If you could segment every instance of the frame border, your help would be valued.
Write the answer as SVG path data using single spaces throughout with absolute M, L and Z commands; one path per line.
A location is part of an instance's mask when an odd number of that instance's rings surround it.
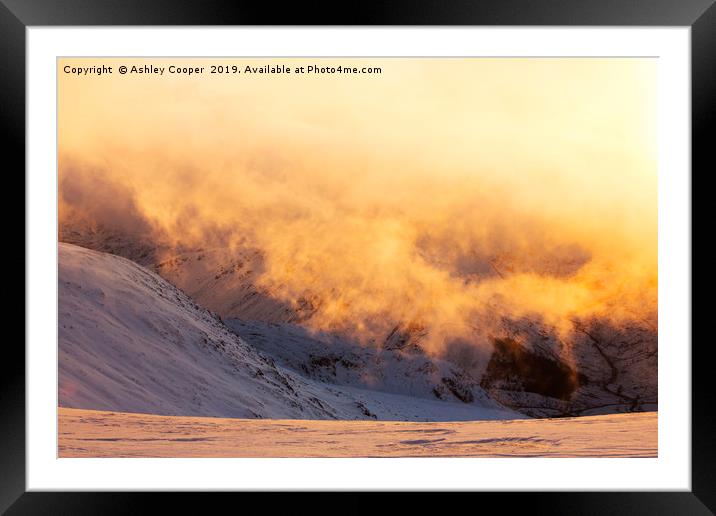
M 91 0 L 0 0 L 0 79 L 0 133 L 6 143 L 5 159 L 10 158 L 6 170 L 25 170 L 25 90 L 26 26 L 141 25 L 470 25 L 630 26 L 691 26 L 692 170 L 712 171 L 716 164 L 710 149 L 716 123 L 716 5 L 713 0 L 455 0 L 448 4 L 433 0 L 396 0 L 389 4 L 384 2 L 355 3 L 336 10 L 337 3 L 290 4 L 281 6 L 212 0 L 203 2 L 188 0 Z M 709 376 L 708 345 L 692 346 L 692 413 L 692 492 L 608 493 L 509 493 L 511 502 L 535 512 L 595 514 L 612 513 L 647 514 L 716 514 L 716 415 Z M 180 494 L 185 511 L 191 507 L 181 493 L 54 493 L 26 492 L 25 409 L 25 357 L 18 345 L 5 350 L 7 358 L 0 381 L 0 455 L 1 459 L 0 510 L 13 514 L 56 512 L 72 514 L 124 513 L 170 494 Z M 10 203 L 2 203 L 6 221 L 18 212 Z M 23 244 L 22 255 L 27 279 L 26 248 Z M 196 507 L 206 509 L 206 498 L 202 497 Z M 496 493 L 479 493 L 484 496 L 491 496 L 494 501 Z M 10 260 L 18 266 L 18 253 Z

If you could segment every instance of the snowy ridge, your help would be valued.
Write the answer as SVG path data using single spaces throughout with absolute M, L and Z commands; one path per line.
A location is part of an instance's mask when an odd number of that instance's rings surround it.
M 124 258 L 61 243 L 59 247 L 59 404 L 63 407 L 168 415 L 292 419 L 381 419 L 425 421 L 434 420 L 511 419 L 520 416 L 482 395 L 468 403 L 425 399 L 400 393 L 371 391 L 360 385 L 336 385 L 305 378 L 256 350 L 226 327 L 218 316 L 199 306 L 183 292 L 155 274 Z

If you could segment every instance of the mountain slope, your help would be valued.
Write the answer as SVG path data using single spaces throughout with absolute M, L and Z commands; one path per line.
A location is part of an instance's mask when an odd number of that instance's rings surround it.
M 256 321 L 243 321 L 229 318 L 225 323 L 244 340 L 259 350 L 275 359 L 276 363 L 314 381 L 354 388 L 364 389 L 432 400 L 442 400 L 467 404 L 475 403 L 488 404 L 492 402 L 476 380 L 461 368 L 447 360 L 427 354 L 418 346 L 401 349 L 358 343 L 332 333 L 310 332 L 299 326 L 287 324 L 269 324 Z
M 337 383 L 349 387 L 424 395 L 426 386 L 432 399 L 461 399 L 464 386 L 474 393 L 486 393 L 501 404 L 533 417 L 556 417 L 649 410 L 656 410 L 658 403 L 658 346 L 656 319 L 615 324 L 603 319 L 571 321 L 575 330 L 565 338 L 553 327 L 538 319 L 509 319 L 496 307 L 487 331 L 475 320 L 475 338 L 482 346 L 475 346 L 470 342 L 451 342 L 441 357 L 426 357 L 420 340 L 426 338 L 416 321 L 395 321 L 395 330 L 374 343 L 384 350 L 379 355 L 372 349 L 356 349 L 343 345 L 346 339 L 337 333 L 316 346 L 300 335 L 321 303 L 308 292 L 288 303 L 262 284 L 263 256 L 256 250 L 240 248 L 174 249 L 147 246 L 146 242 L 121 232 L 99 228 L 89 229 L 70 225 L 61 231 L 61 237 L 97 249 L 119 254 L 146 266 L 188 294 L 199 304 L 221 315 L 248 342 L 274 358 L 283 366 L 318 383 Z M 552 261 L 527 264 L 532 268 L 555 275 L 568 274 L 576 265 L 557 258 Z M 513 258 L 500 257 L 491 261 L 488 273 L 505 274 L 515 267 Z M 429 364 L 424 371 L 408 371 L 409 367 L 426 361 L 438 366 L 435 372 Z M 345 367 L 353 355 L 360 355 L 359 367 Z M 402 355 L 409 357 L 405 364 L 394 367 Z M 470 266 L 465 278 L 472 281 Z M 349 353 L 347 362 L 342 360 L 342 353 Z M 281 345 L 292 340 L 291 348 Z
M 172 415 L 256 418 L 439 420 L 502 419 L 520 416 L 485 398 L 471 404 L 422 399 L 388 392 L 377 392 L 348 386 L 342 387 L 313 381 L 282 367 L 235 335 L 218 317 L 197 305 L 192 299 L 157 275 L 126 259 L 62 243 L 59 247 L 59 405 L 65 407 Z
M 309 392 L 299 392 L 295 379 L 285 375 L 270 362 L 235 336 L 211 313 L 197 306 L 192 300 L 157 276 L 125 259 L 65 244 L 59 244 L 59 277 L 60 405 L 66 406 L 177 415 L 223 415 L 235 417 L 331 417 L 333 413 Z

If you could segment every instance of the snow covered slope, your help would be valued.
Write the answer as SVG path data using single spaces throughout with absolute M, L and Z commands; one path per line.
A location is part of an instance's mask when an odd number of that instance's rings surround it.
M 427 337 L 419 331 L 410 333 L 411 324 L 397 320 L 394 332 L 375 342 L 384 352 L 353 346 L 339 335 L 324 335 L 315 344 L 301 327 L 312 317 L 321 302 L 307 293 L 287 304 L 259 283 L 263 268 L 263 256 L 256 250 L 219 248 L 171 250 L 157 247 L 123 233 L 98 227 L 89 229 L 70 225 L 61 231 L 61 238 L 127 257 L 149 268 L 185 292 L 200 305 L 236 322 L 231 325 L 252 344 L 275 358 L 286 367 L 319 383 L 329 383 L 394 393 L 406 393 L 426 399 L 460 399 L 465 389 L 481 395 L 485 392 L 500 403 L 533 417 L 569 416 L 657 409 L 658 404 L 657 375 L 658 349 L 656 319 L 616 326 L 606 320 L 572 321 L 576 330 L 566 340 L 552 327 L 539 320 L 507 319 L 496 309 L 490 325 L 492 346 L 472 346 L 469 342 L 452 344 L 440 360 L 422 353 L 420 339 Z M 579 254 L 567 253 L 568 257 L 576 256 L 577 264 L 558 256 L 545 263 L 538 262 L 518 265 L 529 270 L 546 271 L 554 275 L 568 274 L 579 265 Z M 482 257 L 480 263 L 489 262 L 488 274 L 504 274 L 516 266 L 514 257 Z M 472 262 L 462 273 L 471 281 L 475 266 Z M 475 340 L 484 344 L 485 340 L 477 321 Z M 294 340 L 290 347 L 282 345 L 283 339 Z
M 263 272 L 263 255 L 257 250 L 245 249 L 214 248 L 185 251 L 171 255 L 153 266 L 154 270 L 171 283 L 178 286 L 200 304 L 220 314 L 224 318 L 233 318 L 249 321 L 261 321 L 271 323 L 299 323 L 312 315 L 316 308 L 308 297 L 296 300 L 295 305 L 282 302 L 269 290 L 259 285 L 259 278 Z
M 392 392 L 378 392 L 352 385 L 340 386 L 306 378 L 280 365 L 245 342 L 224 325 L 220 318 L 197 304 L 182 292 L 157 275 L 126 259 L 67 244 L 59 244 L 59 405 L 65 407 L 172 415 L 254 418 L 442 420 L 506 419 L 520 416 L 482 395 L 468 403 L 434 400 Z
M 504 318 L 496 311 L 493 318 L 493 352 L 468 345 L 453 345 L 442 359 L 427 356 L 420 348 L 421 331 L 411 332 L 410 325 L 397 325 L 395 331 L 377 344 L 381 349 L 357 346 L 339 335 L 311 335 L 299 326 L 310 318 L 319 302 L 307 295 L 292 304 L 282 303 L 269 291 L 256 285 L 262 270 L 262 255 L 256 251 L 215 248 L 178 253 L 154 266 L 158 273 L 187 292 L 201 304 L 221 314 L 233 329 L 253 345 L 280 361 L 285 366 L 317 380 L 421 396 L 436 399 L 467 399 L 486 390 L 499 402 L 534 417 L 567 416 L 650 410 L 657 409 L 657 340 L 654 322 L 645 321 L 621 327 L 600 320 L 574 321 L 576 330 L 566 343 L 556 330 L 538 320 Z M 542 271 L 559 266 L 559 273 L 569 273 L 573 263 L 532 263 Z M 504 257 L 491 265 L 509 271 L 512 262 Z M 475 340 L 481 340 L 476 327 Z
M 463 393 L 487 391 L 494 400 L 534 417 L 567 416 L 652 410 L 658 407 L 656 321 L 637 321 L 627 325 L 617 326 L 605 320 L 572 321 L 576 331 L 565 341 L 556 329 L 539 320 L 505 318 L 496 310 L 491 320 L 493 351 L 455 343 L 440 360 L 422 353 L 420 341 L 427 336 L 398 320 L 394 331 L 377 344 L 383 350 L 353 345 L 339 335 L 324 334 L 316 341 L 299 326 L 312 316 L 321 301 L 312 299 L 308 293 L 291 304 L 281 302 L 269 291 L 256 285 L 262 270 L 262 255 L 255 251 L 217 248 L 178 253 L 154 266 L 158 273 L 187 292 L 199 303 L 221 314 L 235 331 L 286 366 L 318 380 L 373 388 L 441 399 L 460 399 Z M 555 258 L 554 262 L 529 264 L 533 268 L 555 274 L 569 274 L 576 264 Z M 514 267 L 514 258 L 500 257 L 489 262 L 498 274 Z M 484 339 L 476 322 L 476 342 Z M 290 341 L 292 346 L 280 346 L 283 341 Z
M 270 324 L 257 321 L 243 321 L 236 319 L 227 319 L 226 324 L 247 342 L 262 352 L 273 357 L 278 364 L 314 381 L 434 400 L 444 400 L 470 404 L 476 402 L 489 405 L 490 400 L 477 380 L 450 361 L 426 353 L 419 347 L 392 348 L 358 343 L 332 333 L 311 333 L 299 326 L 288 324 Z

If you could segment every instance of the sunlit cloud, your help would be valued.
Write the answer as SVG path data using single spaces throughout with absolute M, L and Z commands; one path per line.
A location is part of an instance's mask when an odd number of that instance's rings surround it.
M 61 221 L 80 218 L 153 239 L 169 247 L 192 246 L 260 249 L 266 265 L 259 282 L 289 304 L 309 296 L 318 309 L 306 325 L 318 329 L 339 329 L 365 339 L 384 334 L 398 323 L 415 323 L 429 329 L 430 343 L 438 349 L 446 339 L 489 332 L 496 316 L 536 317 L 567 333 L 573 319 L 606 318 L 617 323 L 656 318 L 657 284 L 657 182 L 655 134 L 655 62 L 647 59 L 362 59 L 383 69 L 381 75 L 351 76 L 85 76 L 59 75 L 59 185 Z M 238 60 L 239 64 L 288 63 L 297 67 L 302 60 Z

